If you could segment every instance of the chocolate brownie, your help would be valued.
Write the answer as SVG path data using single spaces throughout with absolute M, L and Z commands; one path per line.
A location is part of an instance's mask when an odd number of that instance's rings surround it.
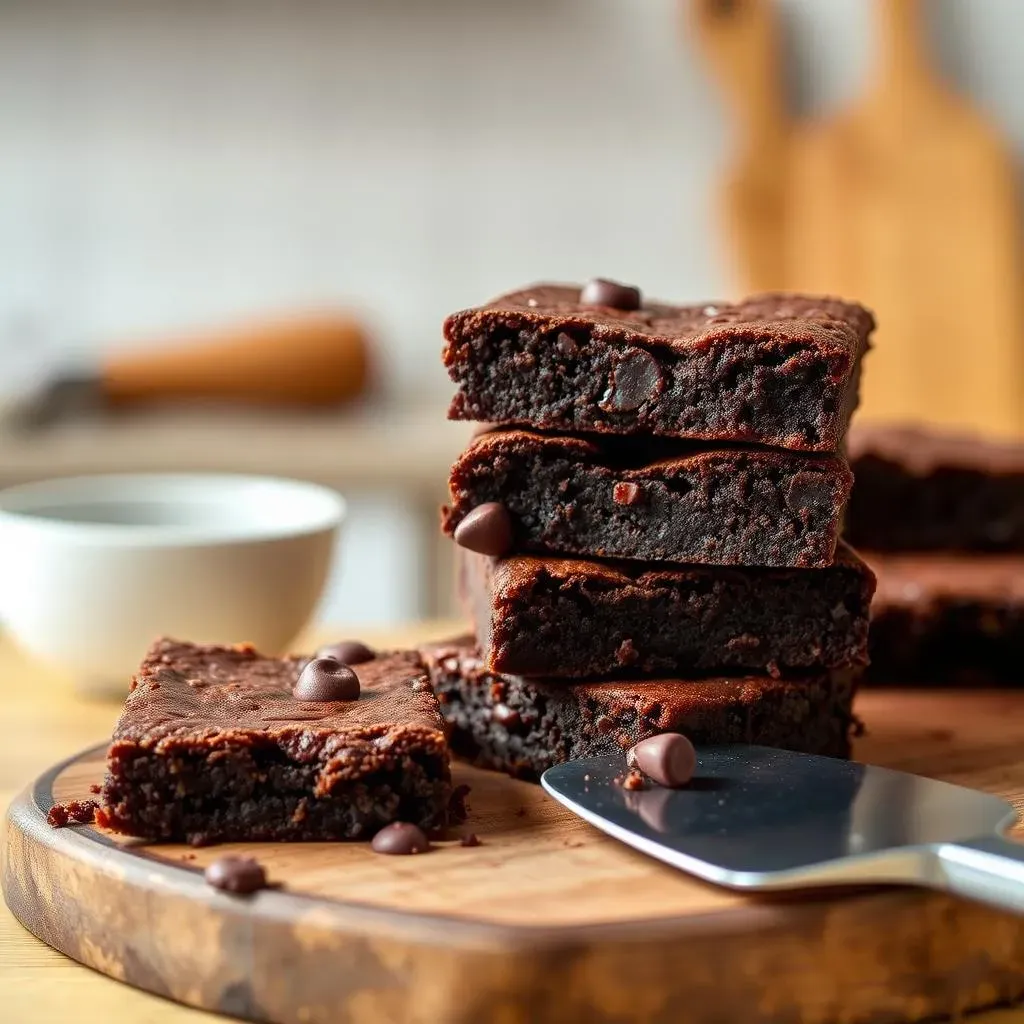
M 906 555 L 871 555 L 867 556 L 878 577 L 878 588 L 873 606 L 870 634 L 871 667 L 868 678 L 874 682 L 939 684 L 948 683 L 987 685 L 1024 684 L 1024 556 Z
M 851 542 L 870 551 L 949 551 L 1024 552 L 1024 443 L 997 442 L 908 425 L 854 427 L 849 434 L 849 452 L 856 480 L 848 510 L 845 531 Z
M 444 529 L 450 535 L 472 509 L 488 502 L 500 502 L 512 514 L 514 550 L 723 565 L 823 567 L 833 562 L 844 505 L 853 479 L 843 459 L 836 456 L 813 456 L 760 448 L 710 447 L 683 442 L 604 435 L 585 439 L 512 429 L 483 434 L 475 439 L 452 467 L 449 483 L 451 506 L 444 511 Z
M 578 286 L 544 284 L 507 294 L 484 306 L 455 313 L 445 321 L 444 362 L 458 389 L 449 411 L 449 418 L 516 424 L 566 432 L 641 433 L 726 442 L 752 442 L 804 451 L 834 452 L 840 449 L 851 415 L 857 404 L 861 361 L 874 325 L 871 314 L 860 306 L 835 299 L 781 294 L 758 295 L 735 305 L 720 303 L 683 307 L 648 301 L 633 309 L 591 304 Z
M 445 824 L 451 788 L 447 748 L 440 711 L 426 681 L 423 664 L 415 652 L 386 653 L 356 667 L 361 691 L 355 700 L 299 700 L 291 692 L 307 659 L 262 657 L 250 647 L 199 646 L 162 639 L 147 652 L 113 735 L 97 821 L 111 829 L 151 839 L 202 842 L 221 840 L 325 840 L 367 838 L 386 824 L 400 819 L 429 829 Z
M 563 680 L 528 679 L 488 672 L 470 637 L 425 648 L 422 653 L 444 715 L 452 725 L 452 748 L 479 765 L 534 780 L 547 768 L 562 761 L 625 750 L 646 737 L 664 732 L 684 732 L 695 744 L 752 743 L 832 756 L 848 756 L 857 669 L 843 669 L 806 678 L 797 683 L 765 677 L 730 677 L 699 680 L 592 681 L 568 684 Z
M 866 661 L 870 600 L 875 585 L 871 571 L 846 545 L 839 546 L 834 566 L 821 569 L 729 568 L 572 559 L 518 555 L 495 559 L 458 548 L 460 598 L 474 619 L 486 666 L 494 671 L 533 676 L 581 677 L 652 674 L 707 675 L 739 671 L 784 676 L 860 664 Z

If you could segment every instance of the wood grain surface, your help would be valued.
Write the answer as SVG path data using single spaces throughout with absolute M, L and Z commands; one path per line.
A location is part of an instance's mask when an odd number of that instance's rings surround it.
M 45 784 L 9 832 L 8 884 L 19 913 L 50 940 L 107 974 L 185 1002 L 273 1021 L 677 1020 L 681 1004 L 691 1021 L 892 1021 L 956 1015 L 1024 992 L 1024 920 L 944 897 L 905 890 L 819 894 L 801 899 L 752 900 L 704 885 L 627 850 L 576 820 L 533 786 L 463 767 L 459 774 L 473 786 L 471 827 L 485 840 L 477 849 L 446 843 L 422 858 L 380 858 L 361 845 L 261 845 L 255 852 L 283 888 L 243 902 L 208 889 L 198 873 L 204 862 L 238 845 L 197 850 L 95 841 L 93 829 L 52 830 L 37 823 L 49 797 Z M 857 750 L 863 759 L 977 785 L 1022 802 L 1024 775 L 1018 755 L 1024 730 L 1024 694 L 901 691 L 865 694 L 858 708 L 872 728 Z M 47 723 L 57 745 L 115 715 L 110 704 L 91 708 L 69 695 L 46 702 L 37 684 L 35 700 L 15 701 L 23 736 L 28 722 Z M 187 1011 L 108 983 L 100 1002 L 108 1008 L 139 1007 L 137 1020 L 188 1019 Z M 101 767 L 95 754 L 60 772 L 53 784 L 56 797 L 86 796 Z M 75 992 L 103 980 L 41 952 Z M 13 967 L 0 958 L 0 979 L 31 991 L 32 976 L 15 958 Z M 35 984 L 43 1005 L 62 1006 L 54 974 Z M 18 955 L 31 963 L 42 947 L 23 938 Z M 96 1005 L 75 1006 L 76 1019 L 91 1020 Z M 1024 1021 L 1010 1010 L 989 1020 Z

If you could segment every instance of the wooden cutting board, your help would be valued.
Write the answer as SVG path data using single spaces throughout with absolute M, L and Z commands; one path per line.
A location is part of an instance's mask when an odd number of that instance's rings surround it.
M 877 58 L 864 96 L 844 111 L 817 121 L 793 119 L 785 109 L 774 0 L 693 0 L 696 33 L 728 97 L 740 132 L 734 162 L 723 186 L 727 228 L 746 290 L 785 289 L 835 293 L 865 302 L 878 314 L 877 344 L 867 363 L 862 409 L 865 416 L 880 419 L 916 419 L 1007 434 L 1024 432 L 1024 276 L 1013 158 L 992 125 L 941 81 L 928 62 L 920 0 L 873 0 Z
M 484 840 L 477 848 L 446 842 L 426 855 L 405 858 L 376 856 L 365 844 L 234 844 L 195 850 L 125 841 L 92 827 L 51 829 L 44 818 L 53 801 L 87 797 L 103 771 L 101 747 L 47 772 L 11 808 L 3 879 L 5 896 L 16 916 L 46 943 L 114 978 L 195 1006 L 279 1024 L 331 1022 L 602 1022 L 797 1022 L 801 1024 L 908 1021 L 949 1015 L 1024 997 L 1024 919 L 937 894 L 901 889 L 814 893 L 798 898 L 751 899 L 705 885 L 620 845 L 570 815 L 536 786 L 462 766 L 457 776 L 472 786 L 470 828 Z M 916 691 L 866 692 L 857 710 L 873 727 L 856 751 L 862 759 L 983 788 L 1024 803 L 1024 693 Z M 254 854 L 281 888 L 244 899 L 218 893 L 204 884 L 200 869 L 222 853 L 240 851 Z

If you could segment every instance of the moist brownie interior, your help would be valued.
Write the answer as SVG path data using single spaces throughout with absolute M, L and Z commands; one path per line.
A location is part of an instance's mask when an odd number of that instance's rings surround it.
M 705 564 L 819 568 L 832 564 L 843 510 L 853 479 L 843 459 L 835 456 L 817 456 L 751 447 L 715 447 L 685 442 L 608 435 L 579 438 L 514 429 L 489 432 L 475 439 L 452 467 L 449 484 L 451 503 L 444 513 L 444 528 L 450 535 L 473 507 L 499 501 L 512 515 L 516 550 Z
M 392 652 L 355 667 L 362 687 L 357 701 L 301 701 L 290 692 L 306 659 L 262 657 L 250 647 L 202 646 L 163 640 L 152 648 L 139 670 L 108 750 L 108 769 L 97 819 L 101 824 L 132 835 L 169 841 L 362 839 L 396 819 L 431 828 L 445 824 L 451 787 L 443 721 L 418 656 L 412 652 Z
M 581 305 L 579 286 L 538 285 L 448 317 L 445 326 L 444 362 L 458 389 L 449 410 L 449 418 L 511 423 L 552 430 L 650 434 L 734 442 L 752 442 L 804 451 L 838 452 L 852 412 L 857 406 L 861 362 L 874 323 L 870 313 L 858 305 L 828 298 L 791 295 L 758 295 L 741 303 L 683 307 L 651 302 L 632 312 Z

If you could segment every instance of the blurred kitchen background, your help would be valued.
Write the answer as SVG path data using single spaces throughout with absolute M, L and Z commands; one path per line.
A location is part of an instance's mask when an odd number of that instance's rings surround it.
M 135 363 L 137 407 L 107 417 L 86 409 L 30 431 L 0 420 L 0 485 L 46 476 L 106 470 L 227 469 L 307 477 L 337 486 L 352 502 L 341 561 L 321 616 L 357 625 L 404 621 L 443 610 L 450 575 L 435 516 L 449 464 L 469 429 L 443 420 L 450 387 L 438 359 L 443 315 L 531 281 L 612 277 L 640 285 L 648 296 L 701 301 L 762 287 L 829 288 L 878 306 L 883 327 L 868 369 L 866 413 L 878 417 L 916 417 L 1012 435 L 1024 427 L 1024 356 L 1017 191 L 1024 141 L 1024 5 L 1017 0 L 921 0 L 917 25 L 911 0 L 373 0 L 7 0 L 0 5 L 0 392 L 8 403 L 57 373 L 193 344 L 214 328 L 232 331 L 243 351 L 249 329 L 318 311 L 337 312 L 345 339 L 364 332 L 372 366 L 369 392 L 337 409 L 300 407 L 319 369 L 304 369 L 301 344 L 287 334 L 281 379 L 299 408 L 239 407 L 232 402 L 149 402 L 161 391 Z M 223 355 L 216 390 L 230 390 L 247 357 Z

